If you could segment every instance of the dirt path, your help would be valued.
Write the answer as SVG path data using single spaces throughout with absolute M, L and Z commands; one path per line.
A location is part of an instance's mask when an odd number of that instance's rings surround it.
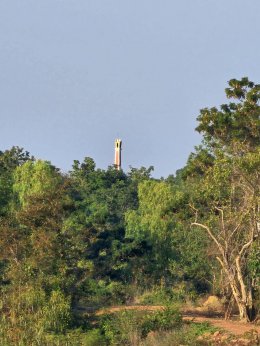
M 253 324 L 249 324 L 243 323 L 237 321 L 227 320 L 216 318 L 212 318 L 199 316 L 193 317 L 184 315 L 183 318 L 185 320 L 191 321 L 196 323 L 207 322 L 216 327 L 222 329 L 231 333 L 235 335 L 243 335 L 243 334 L 252 330 L 256 330 L 260 335 L 260 327 Z
M 186 321 L 191 321 L 197 323 L 207 322 L 216 327 L 222 329 L 235 335 L 242 335 L 247 332 L 254 330 L 260 334 L 260 327 L 253 324 L 248 324 L 236 321 L 228 320 L 229 321 L 219 318 L 215 318 L 203 316 L 196 315 L 196 313 L 189 315 L 184 312 L 183 315 L 183 319 Z M 112 307 L 105 309 L 98 310 L 96 313 L 97 317 L 104 314 L 117 312 L 127 310 L 150 311 L 156 311 L 163 310 L 165 306 L 146 306 L 148 305 L 141 306 L 135 305 L 137 306 L 124 306 Z
M 143 305 L 145 306 L 139 305 L 134 305 L 132 306 L 123 306 L 111 307 L 99 310 L 94 314 L 97 315 L 97 316 L 106 314 L 111 313 L 127 310 L 147 311 L 154 311 L 163 310 L 164 308 L 164 306 L 153 306 Z

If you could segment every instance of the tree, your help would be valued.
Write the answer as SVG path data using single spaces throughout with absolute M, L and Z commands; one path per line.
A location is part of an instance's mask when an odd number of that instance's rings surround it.
M 13 190 L 14 172 L 16 168 L 20 166 L 24 163 L 29 160 L 33 160 L 29 153 L 18 147 L 12 147 L 11 149 L 3 152 L 0 151 L 0 215 L 3 216 L 10 212 L 10 203 L 12 199 L 13 194 Z
M 255 317 L 254 294 L 258 289 L 256 281 L 249 269 L 249 258 L 255 243 L 259 244 L 260 222 L 260 173 L 260 109 L 259 105 L 260 87 L 251 82 L 246 78 L 239 80 L 232 79 L 229 83 L 230 88 L 226 89 L 227 97 L 235 99 L 239 101 L 226 104 L 221 106 L 221 110 L 214 108 L 202 110 L 198 118 L 199 124 L 197 130 L 203 134 L 205 142 L 214 157 L 214 165 L 209 167 L 200 185 L 201 199 L 207 202 L 207 210 L 198 207 L 195 202 L 193 206 L 196 216 L 195 221 L 191 225 L 203 228 L 215 246 L 216 256 L 227 279 L 240 314 L 240 319 L 248 321 Z
M 191 192 L 191 185 L 187 186 L 179 179 L 172 181 L 165 181 L 147 180 L 140 183 L 138 187 L 138 208 L 134 210 L 129 210 L 126 214 L 127 237 L 147 241 L 151 246 L 148 259 L 144 268 L 140 267 L 139 269 L 143 282 L 148 276 L 150 284 L 160 281 L 171 287 L 181 282 L 189 289 L 195 289 L 201 292 L 207 287 L 207 282 L 210 278 L 205 252 L 206 242 L 202 236 L 202 232 L 198 231 L 191 233 L 189 222 L 192 216 L 189 210 L 188 205 Z
M 14 173 L 14 178 L 13 191 L 17 194 L 18 200 L 23 207 L 24 207 L 30 198 L 30 197 L 34 196 L 47 194 L 53 191 L 61 182 L 62 178 L 57 169 L 48 162 L 40 160 L 35 161 L 27 161 L 22 165 L 17 167 Z
M 124 215 L 127 210 L 136 206 L 137 202 L 137 184 L 126 174 L 122 170 L 118 170 L 114 167 L 110 167 L 106 170 L 96 169 L 94 160 L 90 158 L 85 158 L 83 162 L 74 161 L 73 171 L 70 174 L 71 183 L 70 188 L 70 196 L 73 202 L 73 210 L 65 221 L 63 230 L 70 240 L 70 249 L 77 249 L 77 255 L 69 253 L 69 256 L 73 256 L 75 266 L 79 268 L 78 285 L 78 290 L 79 298 L 85 296 L 91 297 L 101 291 L 107 296 L 111 296 L 109 290 L 117 285 L 130 282 L 132 278 L 131 265 L 131 257 L 135 257 L 142 251 L 140 244 L 136 244 L 133 240 L 125 239 L 125 224 Z M 145 170 L 139 173 L 142 177 L 146 174 Z
M 255 84 L 245 77 L 240 80 L 235 79 L 229 80 L 229 88 L 226 88 L 226 96 L 234 101 L 227 104 L 221 105 L 220 109 L 215 107 L 202 109 L 197 119 L 199 123 L 198 127 L 195 129 L 200 133 L 202 133 L 205 141 L 212 150 L 218 148 L 226 152 L 230 152 L 232 155 L 237 154 L 241 155 L 245 152 L 250 151 L 254 151 L 260 144 L 260 126 L 259 109 L 260 85 Z
M 12 212 L 1 218 L 0 223 L 1 234 L 0 241 L 0 259 L 4 265 L 2 276 L 1 295 L 2 293 L 0 328 L 4 326 L 8 331 L 8 339 L 15 339 L 14 343 L 18 344 L 29 335 L 38 338 L 39 342 L 45 343 L 41 338 L 46 331 L 63 332 L 69 325 L 71 313 L 71 298 L 74 294 L 75 278 L 75 269 L 71 271 L 71 266 L 69 260 L 66 256 L 68 245 L 68 241 L 62 232 L 62 227 L 68 205 L 67 192 L 67 179 L 60 174 L 57 169 L 47 162 L 43 161 L 27 161 L 20 166 L 16 166 L 13 177 L 14 201 Z
M 65 213 L 63 205 L 65 197 L 64 180 L 57 170 L 47 162 L 41 161 L 27 161 L 22 165 L 15 168 L 14 177 L 13 189 L 15 193 L 14 198 L 17 198 L 12 214 L 7 217 L 1 219 L 2 234 L 0 242 L 1 248 L 1 255 L 3 259 L 8 261 L 11 266 L 16 266 L 23 269 L 24 264 L 29 261 L 31 270 L 34 268 L 39 272 L 47 274 L 45 270 L 49 265 L 49 270 L 53 269 L 53 256 L 58 255 L 59 242 L 63 219 Z

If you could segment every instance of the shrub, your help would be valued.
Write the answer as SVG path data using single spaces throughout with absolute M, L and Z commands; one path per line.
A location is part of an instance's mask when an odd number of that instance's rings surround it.
M 131 345 L 131 339 L 133 339 L 133 336 L 139 340 L 141 338 L 140 321 L 140 315 L 138 316 L 135 312 L 131 311 L 123 311 L 113 316 L 109 315 L 104 317 L 101 323 L 101 327 L 106 339 L 110 345 Z
M 70 303 L 70 299 L 65 297 L 61 291 L 53 291 L 50 297 L 39 287 L 28 286 L 15 293 L 16 292 L 10 292 L 2 298 L 4 298 L 1 305 L 0 332 L 0 345 L 17 345 L 21 346 L 26 345 L 63 345 L 60 343 L 54 343 L 47 342 L 48 337 L 48 333 L 58 334 L 66 332 L 69 326 L 71 318 Z
M 182 303 L 186 301 L 194 301 L 199 297 L 193 287 L 189 287 L 184 283 L 183 283 L 170 288 L 160 287 L 156 286 L 151 289 L 144 292 L 138 298 L 138 302 L 142 304 L 155 304 L 162 305 L 174 303 Z
M 163 331 L 170 330 L 174 328 L 179 328 L 182 324 L 181 316 L 178 310 L 167 308 L 166 310 L 147 313 L 143 311 L 124 311 L 113 315 L 105 316 L 101 322 L 101 328 L 109 344 L 114 345 L 138 345 L 142 339 L 146 337 L 149 332 L 154 331 Z
M 43 309 L 43 326 L 46 331 L 52 331 L 56 333 L 64 333 L 68 327 L 71 321 L 70 302 L 69 298 L 66 298 L 61 291 L 52 291 L 50 299 L 46 306 Z
M 214 333 L 217 329 L 211 326 L 207 323 L 185 323 L 181 328 L 173 330 L 168 331 L 164 331 L 157 333 L 148 335 L 148 337 L 142 342 L 142 346 L 177 346 L 181 345 L 190 346 L 200 346 L 213 345 L 209 340 L 209 342 L 205 339 L 200 338 L 200 336 L 207 333 L 210 334 Z
M 147 316 L 142 323 L 142 337 L 146 337 L 149 332 L 152 331 L 165 331 L 180 327 L 182 323 L 182 319 L 180 314 L 178 310 L 175 310 L 171 308 L 166 308 L 165 310 L 159 311 Z
M 106 341 L 105 338 L 101 333 L 99 329 L 94 329 L 84 334 L 83 338 L 82 336 L 82 341 L 81 345 L 88 346 L 104 346 L 106 345 Z

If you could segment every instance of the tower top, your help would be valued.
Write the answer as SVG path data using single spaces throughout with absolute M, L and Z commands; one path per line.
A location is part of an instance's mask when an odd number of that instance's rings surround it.
M 120 139 L 116 139 L 115 142 L 115 147 L 116 147 L 120 148 L 122 145 L 122 140 Z
M 117 170 L 120 170 L 121 168 L 121 156 L 122 144 L 122 140 L 120 139 L 116 139 L 115 142 L 115 159 L 114 163 L 116 167 Z

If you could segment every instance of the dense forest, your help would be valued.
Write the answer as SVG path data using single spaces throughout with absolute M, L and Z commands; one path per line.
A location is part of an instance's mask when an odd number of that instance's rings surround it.
M 75 160 L 69 173 L 63 173 L 47 161 L 38 160 L 21 148 L 16 147 L 0 152 L 0 290 L 0 345 L 134 345 L 145 344 L 145 337 L 149 331 L 178 327 L 183 323 L 176 303 L 194 302 L 203 295 L 217 295 L 228 307 L 231 303 L 242 321 L 254 321 L 259 317 L 260 301 L 259 287 L 260 267 L 260 248 L 259 244 L 260 220 L 260 87 L 246 78 L 230 80 L 226 93 L 229 100 L 218 108 L 206 108 L 199 111 L 197 130 L 202 136 L 202 142 L 190 155 L 185 166 L 167 178 L 156 179 L 152 177 L 153 167 L 130 168 L 127 173 L 112 166 L 105 170 L 96 168 L 94 159 L 87 157 L 81 162 Z M 114 305 L 139 304 L 167 304 L 168 310 L 146 316 L 122 315 L 118 317 L 104 316 L 98 320 L 93 319 L 93 310 Z M 122 334 L 128 324 L 133 330 L 133 321 L 142 326 L 140 340 L 135 343 Z

